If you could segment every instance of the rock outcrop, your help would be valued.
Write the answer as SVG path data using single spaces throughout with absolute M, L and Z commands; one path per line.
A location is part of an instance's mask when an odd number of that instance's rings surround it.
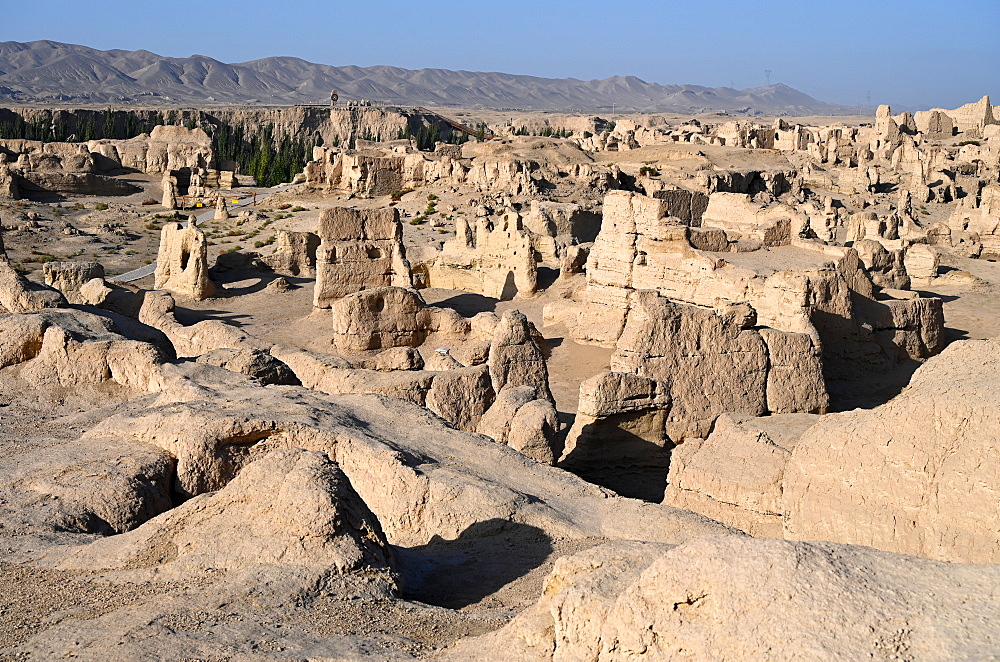
M 756 314 L 749 306 L 736 317 L 715 312 L 673 302 L 652 292 L 638 292 L 634 298 L 628 321 L 611 362 L 612 370 L 647 377 L 668 385 L 672 403 L 668 432 L 675 440 L 690 436 L 705 437 L 718 415 L 724 412 L 752 413 L 825 412 L 828 402 L 818 350 L 809 336 L 755 328 Z M 776 404 L 770 405 L 768 395 L 773 395 Z M 778 369 L 772 379 L 772 368 Z
M 423 370 L 414 365 L 385 370 L 376 356 L 367 367 L 334 355 L 315 352 L 279 345 L 271 348 L 271 353 L 290 367 L 304 386 L 329 394 L 377 394 L 401 399 L 426 407 L 460 429 L 475 432 L 481 418 L 493 403 L 495 397 L 487 365 L 462 366 L 445 370 Z
M 719 418 L 707 440 L 689 439 L 672 450 L 664 503 L 696 511 L 754 535 L 842 542 L 937 559 L 970 563 L 994 563 L 1000 556 L 1000 528 L 995 510 L 987 507 L 1000 479 L 991 457 L 995 450 L 996 417 L 991 404 L 994 386 L 991 376 L 1000 359 L 1000 343 L 992 341 L 957 341 L 917 370 L 909 386 L 898 396 L 878 408 L 818 416 L 795 414 L 757 418 L 727 414 Z
M 0 303 L 8 312 L 13 313 L 35 312 L 48 308 L 64 307 L 66 303 L 64 296 L 57 290 L 32 282 L 16 271 L 12 264 L 6 259 L 0 259 Z
M 314 147 L 313 159 L 305 168 L 306 181 L 312 186 L 370 197 L 389 194 L 407 188 L 414 188 L 431 184 L 464 185 L 480 191 L 493 191 L 516 195 L 536 194 L 548 188 L 551 182 L 569 178 L 574 184 L 604 190 L 615 183 L 611 169 L 599 165 L 575 143 L 548 138 L 520 136 L 502 140 L 466 143 L 461 146 L 438 143 L 432 153 L 415 150 L 409 141 L 384 139 L 381 143 L 358 141 L 357 149 Z
M 428 306 L 417 291 L 400 287 L 378 287 L 343 296 L 331 304 L 334 347 L 341 350 L 370 350 L 397 347 L 415 347 L 421 345 L 432 333 L 444 341 L 464 339 L 470 332 L 470 323 L 452 310 Z
M 953 246 L 964 243 L 981 244 L 980 257 L 994 259 L 1000 258 L 1000 185 L 991 185 L 983 188 L 978 197 L 973 195 L 967 196 L 958 203 L 949 218 L 947 224 L 951 231 L 948 243 Z
M 578 415 L 568 434 L 560 465 L 629 496 L 661 500 L 673 447 L 687 438 L 705 438 L 723 412 L 739 412 L 753 416 L 793 412 L 825 412 L 829 403 L 818 349 L 810 336 L 756 327 L 754 310 L 748 306 L 728 306 L 719 312 L 671 302 L 651 291 L 633 293 L 628 323 L 611 358 L 612 372 L 596 376 L 581 383 Z
M 808 225 L 808 217 L 802 212 L 788 205 L 779 203 L 763 207 L 755 204 L 747 194 L 718 192 L 710 195 L 707 207 L 703 213 L 700 226 L 718 228 L 724 231 L 730 241 L 747 242 L 753 246 L 760 246 L 764 247 L 790 244 L 792 237 L 799 237 Z
M 0 153 L 4 160 L 0 174 L 0 194 L 14 198 L 27 193 L 36 193 L 116 196 L 136 193 L 141 189 L 128 182 L 102 174 L 101 155 L 94 153 L 86 144 L 62 142 L 46 142 L 17 139 L 0 140 Z
M 34 386 L 53 385 L 68 387 L 112 381 L 143 394 L 160 387 L 160 366 L 167 357 L 161 349 L 149 343 L 128 339 L 116 332 L 114 323 L 107 318 L 75 310 L 48 310 L 0 317 L 0 335 L 4 339 L 0 345 L 0 367 L 17 366 L 17 376 Z
M 830 389 L 830 381 L 855 383 L 871 374 L 872 369 L 889 370 L 903 361 L 922 360 L 939 352 L 943 345 L 942 303 L 939 299 L 908 296 L 896 299 L 876 287 L 855 250 L 805 241 L 746 254 L 734 253 L 724 257 L 694 249 L 690 237 L 691 229 L 663 218 L 663 201 L 614 190 L 606 196 L 602 229 L 586 263 L 587 286 L 571 300 L 558 301 L 545 307 L 545 324 L 563 323 L 577 340 L 611 346 L 620 341 L 639 290 L 653 290 L 672 301 L 717 309 L 729 304 L 749 304 L 757 314 L 757 324 L 779 331 L 808 335 L 822 351 L 823 373 Z M 887 284 L 900 285 L 901 257 L 898 253 L 886 259 L 877 275 Z
M 489 352 L 489 367 L 494 388 L 498 393 L 506 387 L 531 386 L 540 398 L 553 402 L 549 387 L 547 366 L 543 353 L 532 337 L 530 324 L 524 314 L 516 310 L 508 310 L 503 314 L 495 331 Z
M 80 290 L 83 285 L 96 278 L 103 279 L 105 275 L 103 266 L 95 262 L 49 262 L 44 265 L 43 270 L 46 285 L 60 291 L 70 304 L 81 304 L 86 303 Z
M 595 483 L 603 485 L 624 495 L 656 501 L 661 500 L 673 442 L 667 435 L 666 428 L 671 402 L 667 385 L 632 373 L 605 372 L 588 379 L 581 383 L 577 414 L 565 440 L 560 465 Z
M 834 543 L 805 543 L 722 536 L 697 539 L 674 548 L 633 542 L 611 543 L 560 560 L 548 577 L 539 602 L 498 632 L 460 642 L 442 657 L 453 660 L 498 656 L 518 662 L 583 659 L 600 661 L 695 659 L 867 659 L 871 658 L 950 659 L 989 657 L 997 644 L 991 620 L 1000 614 L 1000 603 L 991 588 L 999 579 L 997 567 L 953 565 Z
M 129 304 L 138 320 L 162 332 L 170 341 L 178 357 L 197 357 L 214 350 L 222 348 L 243 349 L 262 349 L 261 343 L 233 325 L 214 319 L 206 320 L 190 325 L 184 325 L 178 322 L 174 314 L 175 304 L 173 297 L 165 292 L 153 291 L 143 293 L 138 297 L 123 296 L 134 300 Z M 113 292 L 102 306 L 114 309 L 114 294 L 120 294 Z
M 122 443 L 115 435 L 104 438 L 78 439 L 26 453 L 0 459 L 0 466 L 6 481 L 0 488 L 4 505 L 0 509 L 0 530 L 7 535 L 50 534 L 54 531 L 107 535 L 123 533 L 172 508 L 171 486 L 175 460 L 164 451 L 145 444 Z
M 244 374 L 253 378 L 266 385 L 300 385 L 299 380 L 288 366 L 273 356 L 259 349 L 246 348 L 242 349 L 226 348 L 219 348 L 201 355 L 196 359 L 200 363 L 213 365 Z
M 782 497 L 784 473 L 792 451 L 803 433 L 822 417 L 810 414 L 787 414 L 755 418 L 744 415 L 724 414 L 717 419 L 710 435 L 704 440 L 692 438 L 672 449 L 663 503 L 695 511 L 758 537 L 783 537 Z
M 523 227 L 529 234 L 532 247 L 543 265 L 552 268 L 560 268 L 571 247 L 580 244 L 593 242 L 600 229 L 601 218 L 599 214 L 583 209 L 578 204 L 533 200 L 529 204 L 529 211 L 523 218 Z
M 929 286 L 938 275 L 940 264 L 940 253 L 933 247 L 927 244 L 914 244 L 907 248 L 903 257 L 904 266 L 907 274 L 910 278 L 911 284 L 921 286 Z
M 498 393 L 495 401 L 488 411 L 483 415 L 478 427 L 479 432 L 491 437 L 499 443 L 504 444 L 539 462 L 546 464 L 554 464 L 556 459 L 553 447 L 554 438 L 559 429 L 558 415 L 552 402 L 540 395 L 536 387 L 528 385 L 503 387 Z
M 993 501 L 1000 479 L 996 463 L 992 459 L 996 452 L 997 411 L 993 405 L 996 369 L 1000 362 L 1000 341 L 957 341 L 916 371 L 908 388 L 891 401 L 873 410 L 860 410 L 825 416 L 804 434 L 792 452 L 783 479 L 782 504 L 785 536 L 798 539 L 820 539 L 866 545 L 886 550 L 961 562 L 994 563 L 1000 559 L 1000 527 Z
M 177 460 L 174 488 L 183 495 L 197 495 L 221 489 L 246 467 L 270 451 L 291 448 L 321 451 L 332 457 L 377 518 L 391 545 L 423 545 L 438 536 L 452 540 L 475 523 L 501 520 L 535 526 L 554 535 L 597 535 L 679 542 L 693 535 L 723 531 L 722 526 L 685 511 L 616 497 L 565 472 L 545 466 L 483 436 L 457 431 L 424 409 L 403 401 L 368 395 L 327 396 L 298 387 L 271 388 L 253 384 L 243 376 L 209 366 L 167 366 L 165 386 L 158 394 L 130 402 L 86 431 L 85 439 L 117 435 L 121 442 L 138 442 L 161 448 Z
M 322 452 L 297 449 L 271 451 L 245 466 L 239 475 L 217 492 L 193 499 L 124 535 L 102 540 L 73 552 L 58 564 L 65 569 L 98 569 L 155 568 L 158 578 L 176 577 L 188 580 L 220 571 L 248 573 L 270 565 L 312 573 L 318 582 L 327 575 L 363 571 L 381 571 L 389 577 L 394 558 L 377 520 L 352 487 L 344 472 Z

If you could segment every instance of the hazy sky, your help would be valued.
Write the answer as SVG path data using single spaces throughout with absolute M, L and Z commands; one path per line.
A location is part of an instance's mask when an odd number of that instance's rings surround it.
M 166 2 L 87 0 L 32 2 L 13 0 L 6 3 L 0 41 L 55 40 L 106 49 L 144 49 L 168 56 L 206 55 L 227 62 L 240 62 L 275 55 L 289 55 L 324 64 L 363 66 L 385 64 L 414 69 L 428 67 L 589 79 L 631 74 L 650 82 L 746 88 L 765 84 L 765 69 L 771 69 L 770 81 L 785 83 L 822 100 L 849 105 L 864 104 L 870 91 L 872 104 L 954 107 L 989 94 L 1000 104 L 1000 0 L 855 0 L 741 1 L 670 1 L 508 0 L 504 2 L 418 2 L 263 0 L 171 0 Z

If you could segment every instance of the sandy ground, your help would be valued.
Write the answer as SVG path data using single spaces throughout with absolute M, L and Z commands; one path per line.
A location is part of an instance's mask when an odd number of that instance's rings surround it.
M 940 297 L 943 301 L 947 338 L 949 342 L 961 339 L 986 339 L 1000 336 L 1000 312 L 997 308 L 997 296 L 1000 291 L 1000 263 L 986 260 L 971 259 L 951 254 L 942 257 L 941 275 L 931 285 L 915 288 L 923 294 Z
M 96 261 L 103 265 L 107 274 L 114 275 L 135 269 L 155 261 L 163 223 L 185 219 L 190 216 L 204 213 L 206 208 L 192 208 L 175 211 L 167 210 L 160 205 L 161 177 L 137 173 L 117 177 L 141 188 L 140 192 L 127 196 L 59 196 L 47 195 L 0 203 L 0 220 L 3 226 L 3 242 L 9 259 L 26 274 L 36 273 L 35 279 L 41 280 L 42 264 L 51 261 Z M 277 221 L 294 218 L 301 210 L 291 211 L 292 205 L 278 209 L 284 203 L 262 199 L 249 209 L 255 213 L 251 220 L 243 220 L 237 216 L 244 209 L 235 210 L 229 221 L 210 221 L 202 223 L 210 242 L 210 257 L 213 261 L 219 254 L 236 249 L 253 249 L 258 241 L 263 246 L 274 233 L 267 228 Z M 265 192 L 269 189 L 246 187 L 225 192 L 228 199 Z M 312 220 L 307 222 L 313 229 L 319 212 L 313 210 Z

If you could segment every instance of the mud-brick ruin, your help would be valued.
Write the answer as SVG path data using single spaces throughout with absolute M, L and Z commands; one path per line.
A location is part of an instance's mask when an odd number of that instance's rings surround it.
M 1000 291 L 1000 111 L 987 97 L 959 108 L 815 122 L 698 117 L 523 114 L 469 137 L 434 113 L 335 103 L 323 109 L 212 110 L 132 138 L 68 142 L 0 141 L 0 331 L 0 616 L 0 658 L 160 659 L 617 661 L 699 659 L 993 659 L 1000 644 L 1000 460 L 998 300 Z M 275 140 L 309 139 L 308 160 L 290 181 L 264 187 L 218 150 L 220 127 L 271 121 Z M 439 141 L 428 146 L 412 136 L 433 126 Z

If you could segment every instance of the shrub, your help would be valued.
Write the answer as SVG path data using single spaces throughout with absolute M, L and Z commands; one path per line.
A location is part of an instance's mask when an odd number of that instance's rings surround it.
M 109 205 L 105 203 L 101 202 L 103 203 L 98 203 L 95 205 L 95 209 L 99 211 L 103 211 L 108 209 Z

